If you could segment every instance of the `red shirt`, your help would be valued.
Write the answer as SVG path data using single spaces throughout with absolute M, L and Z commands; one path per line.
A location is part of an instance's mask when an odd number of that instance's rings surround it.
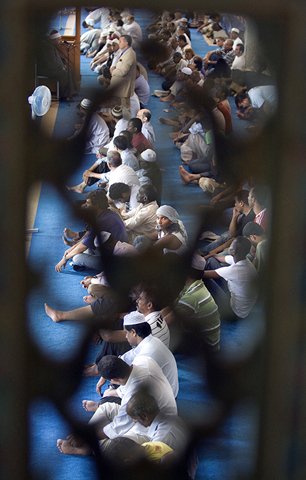
M 267 225 L 267 210 L 266 208 L 264 209 L 256 215 L 254 221 L 260 225 L 264 231 L 266 231 Z
M 219 109 L 223 115 L 225 119 L 225 134 L 227 135 L 231 133 L 232 133 L 233 130 L 232 125 L 231 114 L 227 108 L 221 103 L 219 103 L 218 106 Z
M 133 147 L 137 149 L 138 155 L 139 155 L 144 151 L 148 149 L 152 149 L 153 151 L 153 148 L 149 140 L 140 132 L 134 136 L 131 143 L 132 143 Z

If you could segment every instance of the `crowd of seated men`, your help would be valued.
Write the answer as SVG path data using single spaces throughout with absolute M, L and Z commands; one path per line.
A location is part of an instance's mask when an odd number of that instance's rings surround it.
M 273 81 L 258 59 L 254 59 L 255 68 L 245 67 L 244 21 L 232 15 L 212 14 L 207 18 L 196 13 L 191 24 L 216 39 L 216 46 L 206 56 L 196 55 L 192 47 L 188 25 L 191 16 L 185 12 L 164 12 L 147 27 L 149 40 L 161 48 L 152 49 L 147 65 L 161 80 L 161 89 L 154 91 L 155 101 L 169 103 L 177 114 L 172 118 L 159 118 L 160 123 L 174 127 L 168 142 L 179 149 L 182 162 L 177 173 L 177 181 L 185 186 L 196 184 L 203 190 L 203 198 L 211 197 L 202 206 L 209 216 L 227 214 L 228 222 L 224 232 L 217 236 L 205 231 L 210 224 L 202 224 L 201 239 L 195 246 L 190 244 L 186 229 L 176 208 L 163 204 L 162 172 L 158 164 L 158 142 L 153 127 L 156 122 L 147 108 L 148 98 L 146 70 L 137 61 L 142 32 L 133 15 L 126 9 L 122 11 L 103 7 L 90 12 L 83 25 L 89 31 L 81 36 L 82 53 L 93 58 L 89 67 L 96 71 L 101 88 L 110 89 L 118 66 L 129 49 L 135 51 L 124 71 L 134 73 L 130 98 L 117 89 L 92 113 L 92 100 L 85 98 L 80 103 L 81 120 L 71 141 L 87 127 L 86 153 L 95 153 L 97 159 L 83 174 L 79 185 L 67 186 L 69 190 L 80 194 L 96 183 L 97 189 L 86 192 L 86 202 L 81 206 L 85 221 L 83 231 L 77 232 L 65 228 L 63 240 L 68 247 L 55 266 L 57 273 L 71 267 L 76 270 L 91 270 L 80 283 L 86 292 L 84 299 L 86 306 L 67 311 L 59 311 L 45 303 L 45 312 L 56 324 L 65 321 L 97 321 L 96 343 L 102 344 L 97 357 L 84 368 L 84 376 L 98 376 L 97 390 L 101 397 L 101 401 L 84 400 L 83 407 L 94 415 L 89 423 L 99 439 L 101 451 L 115 461 L 134 461 L 143 457 L 156 462 L 180 462 L 190 439 L 190 432 L 177 414 L 178 374 L 170 337 L 173 326 L 178 325 L 187 334 L 195 334 L 200 345 L 212 355 L 219 356 L 221 321 L 247 321 L 258 301 L 258 279 L 264 277 L 269 254 L 269 189 L 254 177 L 254 172 L 244 169 L 241 175 L 231 176 L 224 163 L 233 133 L 229 95 L 234 93 L 238 118 L 265 122 L 276 109 L 276 89 Z M 71 435 L 58 441 L 58 449 L 65 454 L 91 455 L 94 449 L 86 440 Z M 196 454 L 192 451 L 183 465 L 187 478 L 194 478 L 197 463 Z M 129 282 L 125 286 L 113 272 L 131 271 Z M 101 393 L 106 380 L 110 382 L 108 389 Z M 180 266 L 184 264 L 184 276 L 179 276 Z M 253 84 L 264 77 L 266 82 Z

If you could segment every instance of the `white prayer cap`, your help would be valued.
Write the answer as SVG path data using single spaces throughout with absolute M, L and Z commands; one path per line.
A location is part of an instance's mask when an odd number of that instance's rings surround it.
M 114 117 L 118 118 L 122 118 L 123 114 L 123 112 L 122 107 L 117 105 L 112 108 L 111 113 Z
M 204 270 L 206 264 L 206 260 L 200 255 L 195 253 L 192 258 L 191 265 L 191 267 L 197 270 Z
M 52 41 L 52 39 L 60 38 L 61 36 L 61 35 L 58 31 L 54 30 L 52 30 L 49 36 L 49 37 Z
M 239 32 L 240 32 L 238 28 L 233 28 L 232 27 L 231 32 L 235 32 L 235 33 L 239 34 Z
M 91 100 L 85 98 L 81 101 L 80 106 L 84 109 L 89 109 L 91 106 L 91 102 L 92 104 Z
M 121 33 L 119 31 L 115 31 L 114 30 L 113 35 L 116 35 L 119 39 L 121 37 Z
M 180 19 L 180 22 L 188 22 L 187 18 L 184 17 Z
M 114 44 L 114 43 L 119 44 L 119 40 L 117 38 L 113 38 L 111 43 Z
M 110 39 L 108 39 L 106 43 L 106 45 L 112 45 L 112 40 Z
M 101 37 L 107 37 L 109 32 L 107 31 L 109 30 L 104 30 L 103 32 L 102 30 Z
M 141 158 L 146 161 L 152 163 L 156 161 L 156 154 L 152 149 L 148 149 L 144 151 L 143 151 L 141 155 Z
M 192 74 L 192 70 L 188 67 L 184 67 L 181 71 L 183 73 L 187 75 L 191 75 Z
M 156 212 L 156 215 L 159 215 L 167 217 L 168 219 L 174 223 L 178 223 L 178 219 L 179 215 L 177 211 L 172 207 L 167 205 L 162 205 L 164 206 L 159 207 Z
M 140 324 L 142 323 L 146 323 L 145 316 L 141 313 L 137 311 L 134 311 L 128 314 L 123 317 L 123 326 L 134 325 Z

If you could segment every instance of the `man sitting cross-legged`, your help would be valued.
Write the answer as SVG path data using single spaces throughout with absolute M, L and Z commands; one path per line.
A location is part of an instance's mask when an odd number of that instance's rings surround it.
M 101 258 L 100 253 L 95 244 L 95 239 L 100 232 L 110 231 L 116 238 L 126 242 L 127 234 L 123 223 L 119 215 L 108 208 L 108 202 L 104 191 L 100 190 L 95 190 L 87 194 L 86 202 L 83 206 L 83 210 L 90 213 L 92 226 L 88 232 L 72 247 L 65 251 L 64 256 L 55 267 L 56 272 L 61 272 L 62 268 L 66 267 L 67 262 L 71 259 L 73 267 L 88 267 L 86 268 L 101 270 Z
M 257 283 L 258 277 L 255 267 L 246 256 L 249 252 L 251 247 L 251 242 L 245 237 L 239 235 L 232 243 L 229 249 L 229 255 L 215 255 L 207 260 L 206 267 L 203 278 L 207 287 L 215 299 L 220 311 L 222 318 L 227 318 L 231 319 L 240 318 L 246 318 L 257 301 L 258 293 L 258 287 Z M 230 266 L 221 267 L 220 263 L 226 263 Z
M 128 234 L 128 239 L 129 243 L 133 243 L 134 239 L 139 235 L 145 235 L 154 232 L 156 227 L 156 212 L 159 207 L 156 201 L 157 195 L 156 189 L 153 185 L 147 184 L 140 187 L 136 196 L 136 200 L 139 202 L 139 206 L 125 214 L 121 214 Z
M 191 265 L 188 271 L 185 286 L 174 303 L 173 310 L 164 317 L 168 325 L 178 321 L 180 321 L 184 330 L 196 332 L 199 337 L 208 347 L 210 351 L 214 352 L 220 350 L 220 318 L 217 306 L 212 296 L 204 284 L 202 280 L 205 264 L 204 258 L 197 254 L 193 254 Z
M 137 311 L 145 316 L 145 321 L 150 325 L 151 329 L 152 335 L 162 341 L 167 348 L 169 348 L 170 340 L 170 333 L 167 324 L 161 315 L 160 311 L 163 306 L 160 296 L 160 290 L 153 286 L 144 286 L 136 301 L 137 305 Z M 120 318 L 114 322 L 113 329 L 99 329 L 99 334 L 102 340 L 102 344 L 94 363 L 89 364 L 84 367 L 83 376 L 98 376 L 97 364 L 102 357 L 109 354 L 121 355 L 127 351 L 126 333 L 123 329 L 123 322 Z M 85 288 L 88 283 L 88 292 L 93 296 L 93 291 L 101 296 L 94 298 L 105 298 L 105 288 L 99 292 L 101 285 L 96 283 L 99 279 L 91 277 L 87 277 L 81 282 Z M 115 303 L 117 297 L 113 297 Z
M 107 440 L 122 436 L 126 436 L 134 440 L 138 443 L 142 443 L 149 440 L 148 433 L 148 428 L 137 425 L 127 413 L 126 409 L 126 405 L 133 395 L 142 389 L 146 389 L 156 400 L 161 413 L 170 414 L 177 414 L 177 408 L 174 396 L 172 390 L 168 381 L 155 361 L 148 357 L 140 355 L 136 357 L 133 364 L 129 365 L 119 358 L 115 356 L 106 356 L 101 359 L 98 365 L 99 375 L 122 388 L 106 390 L 104 394 L 105 397 L 116 394 L 121 398 L 121 405 L 113 402 L 106 402 L 101 405 L 96 404 L 96 410 L 89 423 L 93 426 L 100 441 L 100 446 L 102 450 L 106 449 L 108 444 Z M 66 440 L 59 439 L 57 445 L 61 452 L 66 454 L 89 455 L 92 453 L 91 447 L 81 439 L 77 438 L 73 435 L 69 435 Z M 85 400 L 87 409 L 89 408 L 89 402 Z
M 228 252 L 220 253 L 229 248 L 235 237 L 243 235 L 243 227 L 249 222 L 254 222 L 255 214 L 253 210 L 248 203 L 249 190 L 239 190 L 236 194 L 232 217 L 228 231 L 221 234 L 219 238 L 207 245 L 199 249 L 199 250 L 206 260 L 210 257 L 216 254 L 226 254 Z
M 151 327 L 143 314 L 138 311 L 133 311 L 123 317 L 123 331 L 128 342 L 132 348 L 120 356 L 127 364 L 131 365 L 137 356 L 146 356 L 154 359 L 158 365 L 159 365 L 170 384 L 174 395 L 176 397 L 179 389 L 177 367 L 175 359 L 171 352 L 160 339 L 152 335 Z M 102 376 L 97 384 L 97 391 L 101 396 L 101 387 L 107 382 Z M 87 410 L 87 404 L 83 406 Z M 99 364 L 99 360 L 95 363 Z
M 133 135 L 132 143 L 133 147 L 137 149 L 137 155 L 139 155 L 144 151 L 147 149 L 153 149 L 153 148 L 150 142 L 144 135 L 141 130 L 142 130 L 142 121 L 138 118 L 135 117 L 130 119 L 128 124 L 127 131 L 131 132 Z
M 186 455 L 186 448 L 190 439 L 190 433 L 181 418 L 176 415 L 162 414 L 159 409 L 156 401 L 154 397 L 146 392 L 141 391 L 133 395 L 127 405 L 127 413 L 134 421 L 146 427 L 149 427 L 148 435 L 150 439 L 150 443 L 145 445 L 156 442 L 164 444 L 171 448 L 176 454 L 185 456 L 183 468 L 187 470 L 188 474 L 187 478 L 194 479 L 198 464 L 198 459 L 196 451 L 194 449 Z

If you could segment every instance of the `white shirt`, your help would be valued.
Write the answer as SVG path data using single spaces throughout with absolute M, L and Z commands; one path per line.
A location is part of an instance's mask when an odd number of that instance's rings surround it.
M 128 149 L 127 149 L 123 151 L 122 150 L 120 154 L 122 161 L 123 164 L 128 166 L 132 168 L 135 171 L 139 170 L 139 162 L 136 156 Z
M 175 452 L 180 453 L 184 452 L 188 441 L 189 437 L 185 424 L 179 416 L 175 415 L 163 414 L 159 412 L 154 419 L 148 430 L 148 435 L 151 442 L 155 441 L 159 441 L 164 443 L 174 450 Z
M 121 356 L 122 360 L 131 365 L 136 357 L 143 355 L 154 359 L 161 369 L 171 386 L 174 396 L 177 396 L 179 388 L 177 367 L 175 359 L 171 351 L 166 347 L 162 341 L 150 334 L 139 343 L 137 347 L 133 348 Z
M 234 51 L 235 49 L 238 44 L 244 44 L 244 42 L 238 37 L 234 40 L 233 47 L 232 47 Z
M 125 183 L 125 184 L 130 186 L 135 185 L 140 185 L 140 183 L 136 173 L 135 172 L 131 167 L 122 164 L 110 172 L 109 181 L 109 188 L 112 184 L 117 183 Z M 138 201 L 137 203 L 136 207 L 138 205 Z
M 106 145 L 109 141 L 109 130 L 107 125 L 105 121 L 97 114 L 93 113 L 90 120 L 87 132 L 87 140 L 84 153 L 98 153 L 100 147 Z M 81 131 L 83 127 L 74 133 L 73 137 L 77 136 Z
M 147 388 L 150 394 L 154 396 L 162 413 L 177 414 L 177 408 L 174 396 L 169 383 L 156 362 L 151 358 L 140 355 L 134 359 L 132 371 L 126 384 L 118 388 L 117 391 L 122 400 L 118 413 L 112 422 L 103 428 L 104 433 L 111 439 L 121 436 L 131 430 L 147 434 L 148 429 L 134 423 L 131 417 L 129 417 L 126 411 L 126 406 L 131 397 L 142 388 Z M 100 405 L 97 411 L 102 407 L 104 405 Z
M 243 55 L 239 57 L 237 56 L 235 56 L 235 58 L 231 67 L 232 71 L 233 70 L 237 69 L 240 70 L 244 68 L 245 68 L 246 63 L 244 55 Z
M 227 255 L 224 260 L 231 266 L 218 268 L 216 272 L 228 282 L 228 288 L 231 296 L 230 303 L 233 311 L 238 317 L 243 318 L 247 317 L 255 303 L 258 296 L 258 287 L 257 283 L 258 279 L 258 275 L 255 266 L 247 259 L 241 260 L 235 264 L 233 256 Z
M 135 21 L 133 21 L 130 25 L 126 24 L 124 24 L 124 29 L 126 33 L 132 37 L 132 46 L 133 48 L 137 48 L 140 44 L 142 41 L 142 31 L 140 25 Z
M 267 102 L 270 106 L 274 106 L 275 107 L 277 103 L 277 91 L 275 86 L 273 85 L 268 85 L 264 86 L 261 86 L 255 87 L 251 89 L 247 92 L 249 96 L 251 103 L 251 105 L 255 108 L 259 108 L 264 104 L 262 103 Z
M 153 127 L 150 122 L 147 122 L 142 124 L 142 130 L 141 130 L 143 134 L 150 142 L 153 147 L 155 140 L 155 135 Z
M 134 209 L 123 215 L 123 219 L 127 232 L 128 232 L 129 242 L 132 242 L 137 236 L 141 235 L 145 235 L 151 233 L 155 231 L 156 223 L 156 210 L 158 209 L 158 205 L 156 201 L 153 201 L 146 205 L 140 204 Z

